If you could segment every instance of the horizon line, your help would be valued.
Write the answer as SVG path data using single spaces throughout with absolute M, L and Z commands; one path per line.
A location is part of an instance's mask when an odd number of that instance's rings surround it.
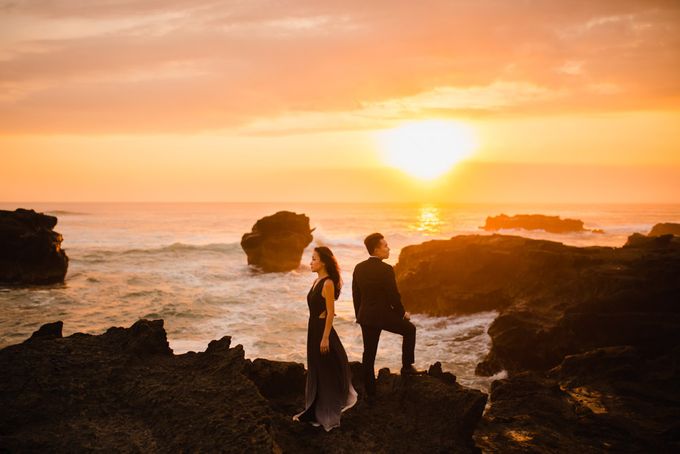
M 312 204 L 319 205 L 323 204 L 340 205 L 345 205 L 349 204 L 356 205 L 466 205 L 496 205 L 505 204 L 528 205 L 609 205 L 680 205 L 680 201 L 676 202 L 634 202 L 612 201 L 591 201 L 587 202 L 563 201 L 558 202 L 542 201 L 499 201 L 495 202 L 483 201 L 478 202 L 472 201 L 362 201 L 304 201 L 300 200 L 294 201 L 156 201 L 152 200 L 144 201 L 38 201 L 4 201 L 0 200 L 0 204 L 6 205 L 7 204 L 249 204 L 253 205 L 278 204 Z

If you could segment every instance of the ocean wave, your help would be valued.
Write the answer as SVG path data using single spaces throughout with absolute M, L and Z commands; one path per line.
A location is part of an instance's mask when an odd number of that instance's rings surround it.
M 155 255 L 173 253 L 184 253 L 199 252 L 218 253 L 223 254 L 241 250 L 240 243 L 216 243 L 201 245 L 196 245 L 181 243 L 180 242 L 164 246 L 153 248 L 141 248 L 122 250 L 90 250 L 81 257 L 89 261 L 100 261 L 106 257 L 121 255 Z
M 144 298 L 152 296 L 155 297 L 162 297 L 170 294 L 162 290 L 154 289 L 146 289 L 148 290 L 143 290 L 131 292 L 124 295 L 122 299 L 137 298 Z
M 328 247 L 332 249 L 337 248 L 364 248 L 363 239 L 349 238 L 335 238 L 324 236 L 315 236 L 313 241 L 310 245 L 310 247 L 324 246 Z
M 240 243 L 214 243 L 203 245 L 195 245 L 178 242 L 170 245 L 157 248 L 145 249 L 133 249 L 122 252 L 123 254 L 156 253 L 179 252 L 192 252 L 196 251 L 203 252 L 217 252 L 221 253 L 232 252 L 241 248 Z
M 78 215 L 88 215 L 91 213 L 63 210 L 51 210 L 53 211 L 48 211 L 44 213 L 47 214 L 56 216 L 59 215 L 61 216 Z

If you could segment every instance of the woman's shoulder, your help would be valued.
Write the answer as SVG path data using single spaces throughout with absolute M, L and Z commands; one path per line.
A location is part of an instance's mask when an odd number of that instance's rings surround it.
M 335 286 L 333 281 L 330 277 L 326 277 L 324 282 L 323 285 L 324 288 L 328 288 L 333 289 Z

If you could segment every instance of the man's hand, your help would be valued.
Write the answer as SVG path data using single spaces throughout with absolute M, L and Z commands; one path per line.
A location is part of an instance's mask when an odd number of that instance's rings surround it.
M 410 320 L 410 314 L 409 312 L 405 312 L 403 318 L 406 320 Z

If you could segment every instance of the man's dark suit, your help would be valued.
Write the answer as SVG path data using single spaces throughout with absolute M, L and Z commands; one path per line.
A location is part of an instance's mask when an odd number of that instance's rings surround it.
M 409 321 L 403 318 L 405 313 L 397 286 L 393 267 L 376 257 L 371 257 L 355 266 L 352 285 L 353 300 L 357 322 L 361 325 L 364 345 L 363 360 L 364 378 L 367 394 L 371 395 L 375 394 L 375 382 L 374 363 L 381 331 L 386 330 L 403 336 L 402 355 L 402 364 L 406 367 L 413 365 L 416 333 L 415 326 Z

